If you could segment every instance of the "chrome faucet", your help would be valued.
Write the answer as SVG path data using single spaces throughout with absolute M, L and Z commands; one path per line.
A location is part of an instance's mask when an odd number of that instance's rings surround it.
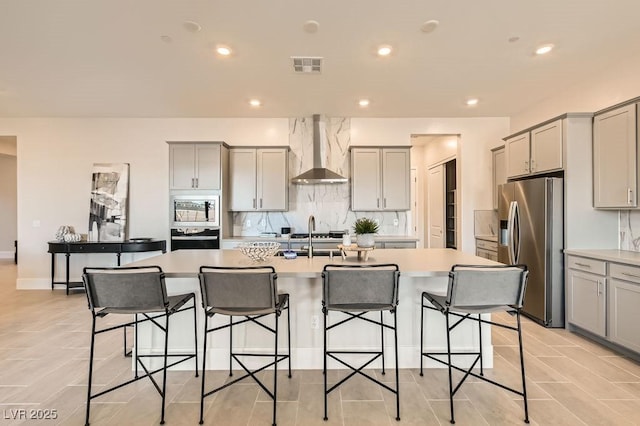
M 309 235 L 308 236 L 309 240 L 308 251 L 308 258 L 312 258 L 313 256 L 312 235 L 312 231 L 315 231 L 315 219 L 313 215 L 310 215 L 308 221 L 308 231 Z

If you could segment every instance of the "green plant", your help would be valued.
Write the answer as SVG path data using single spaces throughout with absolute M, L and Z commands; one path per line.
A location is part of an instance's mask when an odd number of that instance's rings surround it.
M 356 220 L 353 228 L 356 235 L 363 234 L 374 234 L 378 232 L 379 226 L 377 222 L 370 218 L 363 217 Z

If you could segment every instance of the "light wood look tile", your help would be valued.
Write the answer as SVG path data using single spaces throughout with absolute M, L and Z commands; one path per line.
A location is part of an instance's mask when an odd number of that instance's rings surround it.
M 57 409 L 59 419 L 41 424 L 80 425 L 84 423 L 91 318 L 84 293 L 75 291 L 67 297 L 63 291 L 19 291 L 15 290 L 16 266 L 6 260 L 0 260 L 0 411 L 0 425 L 35 424 L 30 421 L 3 419 L 2 414 L 14 409 Z M 640 424 L 640 364 L 583 337 L 562 329 L 547 329 L 523 318 L 524 342 L 531 425 L 611 425 Z M 355 376 L 329 395 L 329 421 L 323 421 L 323 375 L 321 370 L 294 370 L 292 379 L 288 379 L 282 362 L 279 369 L 278 424 L 307 426 L 396 425 L 449 425 L 448 377 L 446 369 L 426 369 L 422 378 L 417 369 L 400 369 L 401 422 L 395 420 L 395 395 L 364 378 Z M 470 377 L 457 393 L 455 403 L 456 425 L 504 425 L 523 424 L 523 398 Z M 92 401 L 91 425 L 158 425 L 160 417 L 160 398 L 150 382 L 144 379 Z M 250 378 L 205 399 L 205 424 L 243 425 L 271 425 L 271 400 Z M 166 426 L 197 425 L 199 415 L 200 379 L 191 371 L 170 371 L 168 375 Z M 122 357 L 122 336 L 122 332 L 102 334 L 97 342 L 94 375 L 94 393 L 132 377 L 131 359 Z M 494 369 L 487 369 L 485 374 L 519 388 L 520 380 L 516 333 L 494 327 L 492 334 L 495 356 Z M 231 380 L 226 371 L 207 371 L 207 390 Z M 394 388 L 395 370 L 389 369 L 384 377 L 377 368 L 367 372 Z M 347 375 L 347 370 L 330 370 L 327 377 L 331 385 Z M 516 324 L 512 316 L 499 314 L 493 317 L 506 324 Z M 272 372 L 266 371 L 259 375 L 271 386 Z M 112 325 L 120 323 L 115 317 L 104 321 Z

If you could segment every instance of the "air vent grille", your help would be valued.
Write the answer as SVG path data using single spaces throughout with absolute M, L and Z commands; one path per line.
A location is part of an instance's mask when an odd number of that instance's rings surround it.
M 293 69 L 295 73 L 321 73 L 322 57 L 292 57 Z

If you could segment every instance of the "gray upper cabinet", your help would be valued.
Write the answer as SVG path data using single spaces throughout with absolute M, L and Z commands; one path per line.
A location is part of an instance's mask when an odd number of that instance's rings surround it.
M 492 183 L 493 207 L 496 211 L 498 208 L 498 198 L 499 194 L 498 190 L 498 186 L 507 182 L 506 161 L 505 146 L 492 149 Z
M 230 211 L 288 211 L 288 148 L 232 148 L 230 152 Z
M 514 178 L 562 170 L 564 166 L 564 153 L 562 120 L 558 119 L 549 123 L 544 124 L 531 130 L 505 139 L 507 178 Z
M 351 148 L 351 211 L 377 211 L 384 210 L 389 211 L 410 210 L 410 148 L 406 147 L 392 148 L 364 147 Z
M 170 143 L 170 189 L 205 190 L 221 190 L 221 143 Z
M 638 153 L 636 137 L 637 129 L 636 104 L 630 104 L 594 116 L 593 136 L 593 183 L 594 190 L 593 199 L 594 207 L 599 208 L 630 209 L 638 207 L 637 187 L 637 167 Z

